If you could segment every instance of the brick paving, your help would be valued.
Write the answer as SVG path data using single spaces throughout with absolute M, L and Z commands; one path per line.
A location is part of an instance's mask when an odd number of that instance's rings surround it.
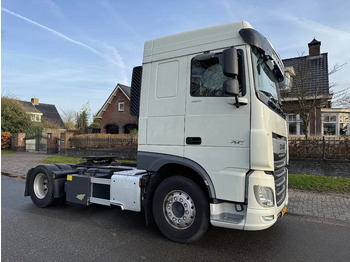
M 1 173 L 11 176 L 25 178 L 27 171 L 31 168 L 41 164 L 40 161 L 41 160 L 48 157 L 52 156 L 52 155 L 44 153 L 17 152 L 13 154 L 3 155 L 1 155 Z
M 287 215 L 289 214 L 296 217 L 302 217 L 312 221 L 316 221 L 329 224 L 333 224 L 345 226 L 350 227 L 350 195 L 348 194 L 322 193 L 318 193 L 306 191 L 295 190 L 289 189 L 289 203 L 287 209 Z
M 303 191 L 289 189 L 289 203 L 286 216 L 291 216 L 297 218 L 301 218 L 324 223 L 333 224 L 350 227 L 350 194 L 318 193 Z M 39 153 L 34 153 L 23 152 L 7 155 L 1 155 L 1 172 L 6 175 L 25 178 L 27 171 L 31 168 L 40 164 L 41 159 L 51 156 L 51 155 Z M 349 169 L 343 172 L 349 172 Z

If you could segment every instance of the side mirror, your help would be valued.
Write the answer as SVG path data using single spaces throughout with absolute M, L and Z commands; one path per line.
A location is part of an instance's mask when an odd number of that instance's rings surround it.
M 226 95 L 233 96 L 238 96 L 239 94 L 239 83 L 237 79 L 229 79 L 225 81 L 224 80 L 223 86 L 223 90 Z
M 237 51 L 233 46 L 232 48 L 226 49 L 223 52 L 223 72 L 225 76 L 230 77 L 234 77 L 238 75 L 238 58 Z
M 233 96 L 235 97 L 235 101 L 236 100 L 234 105 L 235 105 L 238 109 L 240 105 L 238 97 L 239 93 L 239 83 L 237 79 L 229 79 L 225 81 L 224 80 L 223 86 L 223 90 L 226 95 Z

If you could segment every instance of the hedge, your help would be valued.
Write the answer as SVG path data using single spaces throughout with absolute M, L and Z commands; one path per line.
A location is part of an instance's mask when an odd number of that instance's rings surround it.
M 11 146 L 11 138 L 10 140 L 11 136 L 12 136 L 10 132 L 1 132 L 1 149 L 9 149 Z

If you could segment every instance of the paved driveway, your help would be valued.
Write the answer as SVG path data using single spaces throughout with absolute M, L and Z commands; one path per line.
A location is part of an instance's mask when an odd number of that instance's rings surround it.
M 53 155 L 42 153 L 19 152 L 15 152 L 17 153 L 5 155 L 1 155 L 1 172 L 10 176 L 25 177 L 29 169 L 36 166 L 40 164 L 40 160 L 51 156 Z

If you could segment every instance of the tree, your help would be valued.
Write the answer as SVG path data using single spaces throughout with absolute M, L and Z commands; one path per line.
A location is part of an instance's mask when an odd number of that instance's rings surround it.
M 348 88 L 345 88 L 336 92 L 333 92 L 332 107 L 338 107 L 349 108 L 350 106 L 350 95 L 349 93 L 350 87 L 346 87 Z M 329 76 L 341 70 L 347 63 L 344 63 L 340 65 L 339 64 L 335 64 L 332 69 L 329 73 Z M 337 85 L 337 83 L 331 83 L 330 88 L 330 89 L 334 89 Z
M 93 122 L 89 125 L 89 128 L 94 128 L 99 129 L 101 126 L 101 121 L 102 120 L 98 119 L 95 118 Z
M 77 114 L 73 109 L 66 109 L 62 110 L 63 114 L 62 115 L 63 121 L 68 131 L 69 130 L 75 130 L 76 128 L 76 123 L 75 125 Z
M 76 114 L 76 124 L 77 128 L 80 132 L 81 133 L 86 133 L 88 128 L 88 119 L 90 115 L 90 106 L 88 102 L 87 103 L 83 105 L 81 112 Z
M 335 65 L 331 71 L 327 72 L 327 67 L 318 65 L 316 59 L 309 59 L 309 56 L 303 56 L 302 55 L 297 58 L 293 59 L 293 63 L 294 77 L 292 77 L 292 87 L 283 87 L 281 91 L 282 100 L 286 109 L 291 112 L 298 114 L 303 125 L 306 139 L 308 139 L 311 119 L 315 115 L 318 108 L 329 107 L 328 103 L 333 94 L 328 91 L 336 85 L 334 84 L 329 85 L 327 77 L 328 76 L 340 70 L 345 65 Z M 291 63 L 292 59 L 285 63 Z
M 40 126 L 44 127 L 42 128 L 55 129 L 59 129 L 61 128 L 59 123 L 58 123 L 54 121 L 46 120 L 47 119 L 43 120 L 40 124 Z
M 349 87 L 347 88 L 346 88 L 337 92 L 334 92 L 333 94 L 332 107 L 347 108 L 349 108 L 350 106 L 350 97 L 349 90 L 350 92 L 350 87 Z
M 24 110 L 22 106 L 18 100 L 5 96 L 1 96 L 1 132 L 9 132 L 13 134 L 17 133 L 24 132 L 29 128 L 33 126 L 29 116 Z

